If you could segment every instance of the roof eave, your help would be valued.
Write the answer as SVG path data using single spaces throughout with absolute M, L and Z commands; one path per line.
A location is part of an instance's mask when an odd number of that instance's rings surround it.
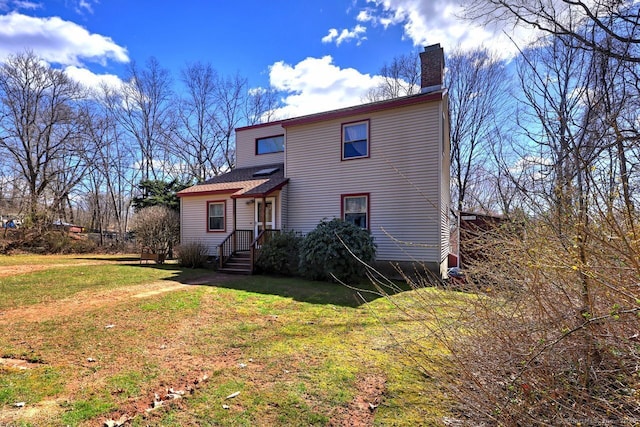
M 234 193 L 238 191 L 242 190 L 242 188 L 230 188 L 232 189 L 209 190 L 181 192 L 178 192 L 177 195 L 179 197 L 199 196 L 208 195 L 212 195 L 228 193 Z
M 308 124 L 362 114 L 368 114 L 374 112 L 429 102 L 440 101 L 443 99 L 446 93 L 446 88 L 432 93 L 423 93 L 361 105 L 334 110 L 283 120 L 280 124 L 285 128 L 292 126 Z
M 276 191 L 280 190 L 289 183 L 289 177 L 282 182 L 265 192 L 261 193 L 244 193 L 236 195 L 231 195 L 231 199 L 252 198 L 262 198 L 268 196 Z

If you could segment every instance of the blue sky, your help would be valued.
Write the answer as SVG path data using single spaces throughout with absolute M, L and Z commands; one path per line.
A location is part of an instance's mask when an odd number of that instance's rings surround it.
M 166 0 L 0 0 L 0 62 L 9 55 L 29 48 L 55 67 L 63 68 L 74 78 L 90 85 L 102 81 L 116 83 L 123 77 L 127 62 L 135 61 L 141 64 L 153 55 L 178 80 L 179 70 L 189 62 L 209 62 L 221 73 L 227 75 L 237 72 L 248 79 L 251 87 L 265 87 L 272 85 L 282 91 L 288 116 L 358 104 L 366 90 L 376 84 L 376 74 L 385 62 L 397 55 L 415 51 L 428 44 L 441 43 L 447 52 L 459 47 L 467 49 L 483 45 L 500 52 L 506 59 L 516 51 L 503 33 L 460 20 L 457 16 L 461 11 L 456 0 L 184 0 L 180 1 Z

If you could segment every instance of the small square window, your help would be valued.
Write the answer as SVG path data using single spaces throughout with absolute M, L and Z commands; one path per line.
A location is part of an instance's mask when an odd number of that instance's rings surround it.
M 342 202 L 343 220 L 352 223 L 357 226 L 364 229 L 368 229 L 369 203 L 369 198 L 368 194 L 364 194 L 360 195 L 348 195 L 342 196 Z
M 207 231 L 225 231 L 225 202 L 208 202 Z
M 367 157 L 369 156 L 369 121 L 363 121 L 361 122 L 344 124 L 342 128 L 342 158 L 347 159 Z
M 257 155 L 273 153 L 280 152 L 284 152 L 284 135 L 278 135 L 274 136 L 256 139 L 256 153 Z

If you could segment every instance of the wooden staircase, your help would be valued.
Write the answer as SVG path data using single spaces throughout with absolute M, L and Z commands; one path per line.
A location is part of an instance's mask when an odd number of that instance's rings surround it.
M 219 262 L 218 271 L 226 273 L 237 274 L 245 274 L 249 275 L 253 273 L 255 260 L 259 258 L 262 245 L 268 241 L 274 235 L 281 231 L 268 229 L 269 230 L 262 230 L 257 237 L 253 240 L 254 230 L 235 230 L 218 246 Z
M 252 274 L 253 268 L 251 259 L 251 255 L 249 251 L 242 251 L 240 252 L 236 252 L 230 255 L 228 259 L 224 262 L 223 266 L 217 270 L 224 273 L 235 274 L 244 274 L 248 275 Z

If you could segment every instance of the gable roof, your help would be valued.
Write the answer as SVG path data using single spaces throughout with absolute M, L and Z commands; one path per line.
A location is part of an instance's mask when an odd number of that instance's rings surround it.
M 438 89 L 436 90 L 395 98 L 378 101 L 332 110 L 307 115 L 247 126 L 236 128 L 236 132 L 268 126 L 280 125 L 284 128 L 297 125 L 306 124 L 335 119 L 342 118 L 355 115 L 364 114 L 416 104 L 425 102 L 440 101 L 446 96 L 447 89 Z
M 287 184 L 288 178 L 284 178 L 284 164 L 280 163 L 276 164 L 266 165 L 234 169 L 227 173 L 212 178 L 202 183 L 187 188 L 177 193 L 178 197 L 195 196 L 213 194 L 232 193 L 230 198 L 245 198 L 264 197 L 275 191 L 279 190 Z

